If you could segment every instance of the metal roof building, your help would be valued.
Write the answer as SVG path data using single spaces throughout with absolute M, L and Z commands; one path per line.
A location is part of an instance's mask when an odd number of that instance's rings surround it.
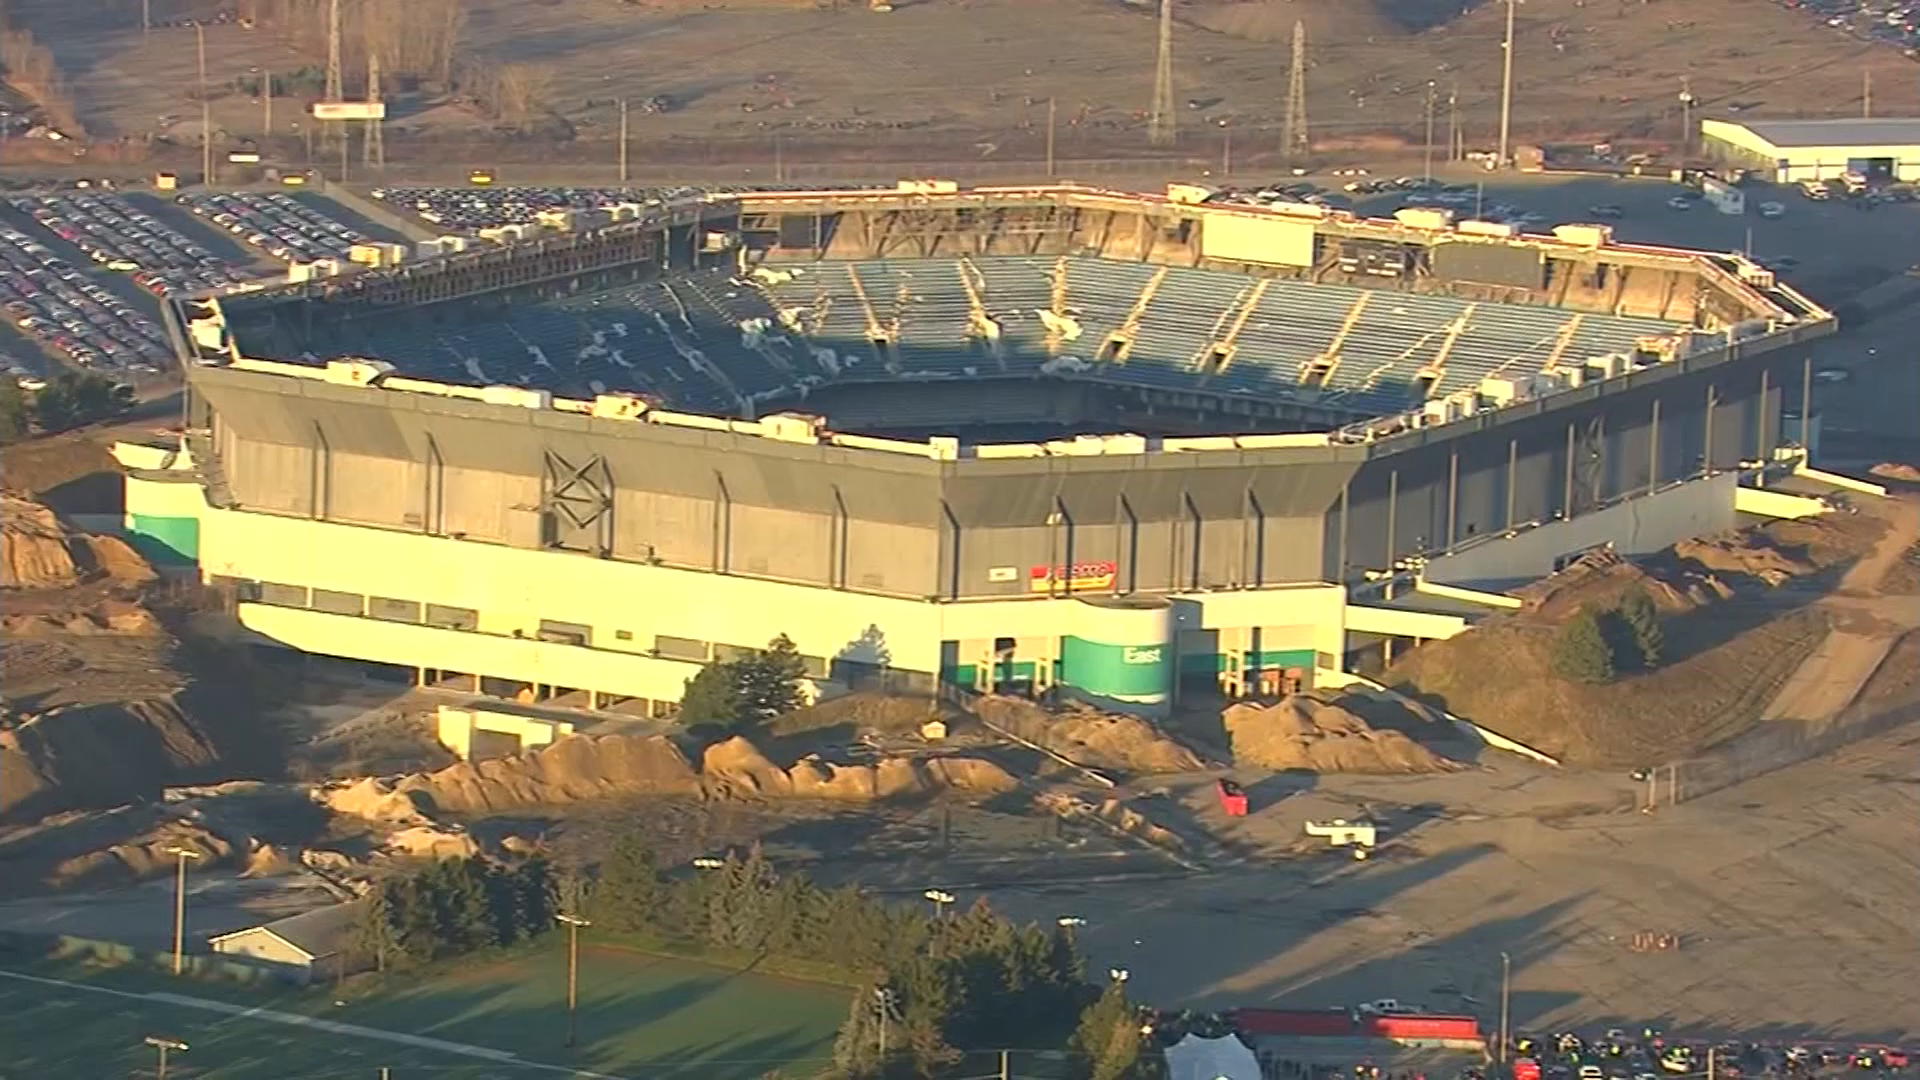
M 1706 119 L 1701 122 L 1701 149 L 1710 157 L 1751 168 L 1762 177 L 1780 183 L 1839 178 L 1850 171 L 1890 180 L 1920 181 L 1920 118 L 1746 121 Z

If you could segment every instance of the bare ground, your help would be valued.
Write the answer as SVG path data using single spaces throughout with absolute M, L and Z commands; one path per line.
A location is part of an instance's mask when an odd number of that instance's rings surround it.
M 1146 9 L 1106 0 L 916 0 L 882 16 L 851 3 L 570 0 L 549 4 L 471 0 L 463 48 L 486 63 L 536 65 L 552 112 L 583 139 L 604 142 L 617 129 L 617 103 L 667 95 L 677 107 L 662 114 L 633 111 L 633 140 L 649 159 L 669 151 L 693 159 L 735 146 L 769 158 L 778 137 L 792 160 L 831 153 L 943 152 L 939 159 L 1038 157 L 1049 99 L 1056 103 L 1062 157 L 1101 157 L 1140 151 L 1152 88 L 1155 24 Z M 1680 79 L 1686 75 L 1703 111 L 1737 105 L 1762 115 L 1856 115 L 1865 68 L 1884 86 L 1905 85 L 1913 68 L 1892 49 L 1864 46 L 1766 0 L 1653 0 L 1537 0 L 1518 9 L 1515 125 L 1521 139 L 1678 134 Z M 1408 33 L 1375 3 L 1190 0 L 1177 8 L 1175 91 L 1184 151 L 1214 153 L 1227 121 L 1247 156 L 1276 152 L 1288 80 L 1287 44 L 1295 17 L 1309 26 L 1309 116 L 1328 145 L 1380 132 L 1417 139 L 1433 81 L 1442 131 L 1454 96 L 1471 146 L 1490 143 L 1497 112 L 1502 8 L 1490 3 L 1426 33 Z M 187 96 L 196 81 L 191 30 L 164 29 L 142 36 L 130 5 L 16 0 L 15 16 L 55 49 L 90 125 L 137 141 L 158 128 L 191 142 L 199 108 Z M 209 84 L 218 87 L 261 68 L 287 71 L 325 58 L 295 50 L 271 32 L 223 25 L 207 28 Z M 489 123 L 463 104 L 425 94 L 393 102 L 389 155 L 408 158 L 408 136 L 485 138 Z M 264 118 L 260 103 L 232 94 L 214 103 L 214 124 L 237 135 L 258 135 Z M 297 101 L 276 108 L 275 135 L 297 141 Z M 495 141 L 493 154 L 511 159 L 514 144 Z

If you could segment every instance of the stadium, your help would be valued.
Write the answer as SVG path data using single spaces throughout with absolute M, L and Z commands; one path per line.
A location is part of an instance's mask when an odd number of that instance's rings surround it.
M 1735 491 L 1807 441 L 1811 364 L 1789 347 L 1834 330 L 1832 316 L 1745 257 L 1615 243 L 1605 226 L 1564 226 L 1543 237 L 1422 208 L 1371 221 L 1313 204 L 1226 205 L 1185 184 L 1143 196 L 1070 185 L 962 190 L 947 182 L 902 182 L 897 189 L 708 195 L 565 214 L 473 244 L 451 238 L 378 267 L 307 266 L 271 289 L 171 301 L 167 315 L 188 371 L 188 431 L 182 448 L 126 448 L 128 529 L 231 593 L 243 624 L 265 641 L 538 698 L 582 690 L 592 705 L 623 699 L 665 716 L 699 666 L 788 634 L 822 689 L 858 685 L 1051 688 L 1108 706 L 1161 712 L 1185 693 L 1303 687 L 1347 671 L 1358 649 L 1459 625 L 1461 601 L 1546 572 L 1600 544 L 1638 553 L 1735 523 Z

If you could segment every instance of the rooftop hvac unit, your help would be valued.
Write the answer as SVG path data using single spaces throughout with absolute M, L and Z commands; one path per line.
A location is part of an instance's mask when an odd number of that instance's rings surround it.
M 348 256 L 349 261 L 359 264 L 374 266 L 381 265 L 383 253 L 379 245 L 368 243 L 350 245 Z
M 761 428 L 766 435 L 777 440 L 798 443 L 817 443 L 825 432 L 825 418 L 815 415 L 789 412 L 773 414 L 762 419 Z
M 642 204 L 634 202 L 621 202 L 610 207 L 609 212 L 612 220 L 616 222 L 637 219 L 645 215 L 646 209 Z
M 1328 207 L 1319 204 L 1291 202 L 1277 202 L 1268 205 L 1268 209 L 1284 216 L 1318 220 L 1327 218 L 1330 212 Z
M 448 249 L 437 239 L 418 242 L 414 245 L 414 253 L 416 258 L 426 260 L 437 258 L 446 254 Z
M 502 385 L 492 385 L 481 389 L 481 400 L 488 404 L 508 406 L 536 410 L 550 409 L 552 401 L 552 395 L 550 390 Z
M 324 369 L 323 378 L 325 382 L 341 385 L 373 386 L 382 378 L 395 370 L 393 365 L 384 361 L 364 359 L 330 360 Z
M 1394 212 L 1394 220 L 1403 226 L 1414 229 L 1437 231 L 1448 229 L 1453 221 L 1453 212 L 1449 209 L 1430 207 L 1405 207 Z
M 1595 224 L 1567 224 L 1554 227 L 1553 232 L 1554 237 L 1564 243 L 1581 247 L 1596 248 L 1607 246 L 1612 243 L 1613 232 L 1611 226 Z
M 444 235 L 438 239 L 444 253 L 456 253 L 468 250 L 472 243 L 467 237 L 454 235 Z
M 1497 375 L 1483 378 L 1477 393 L 1494 407 L 1503 407 L 1518 401 L 1526 400 L 1534 396 L 1533 377 L 1524 375 L 1509 376 Z
M 1466 220 L 1458 223 L 1457 232 L 1464 234 L 1486 236 L 1500 238 L 1512 238 L 1520 235 L 1520 229 L 1516 226 L 1508 223 L 1478 220 Z
M 898 180 L 896 191 L 918 194 L 949 194 L 957 192 L 959 188 L 957 181 L 932 179 L 924 180 Z
M 536 212 L 535 221 L 541 227 L 559 230 L 569 229 L 573 215 L 573 211 L 569 209 L 547 209 Z
M 1605 380 L 1617 377 L 1627 368 L 1627 358 L 1621 354 L 1612 353 L 1587 359 L 1584 363 L 1588 376 L 1595 379 Z
M 595 397 L 590 415 L 600 418 L 624 420 L 636 420 L 642 418 L 651 406 L 646 400 L 636 395 L 626 394 L 602 394 Z
M 1472 389 L 1453 392 L 1445 399 L 1452 405 L 1455 410 L 1454 418 L 1462 418 L 1474 415 L 1479 411 L 1479 401 L 1478 394 Z

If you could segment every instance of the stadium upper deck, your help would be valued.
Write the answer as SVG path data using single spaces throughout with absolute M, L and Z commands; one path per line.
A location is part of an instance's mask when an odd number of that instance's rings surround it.
M 432 303 L 385 302 L 358 311 L 230 320 L 234 353 L 258 359 L 315 361 L 347 356 L 383 359 L 405 374 L 440 382 L 546 389 L 565 397 L 634 392 L 675 410 L 754 416 L 795 405 L 821 386 L 879 382 L 1051 377 L 1156 391 L 1297 403 L 1350 424 L 1412 412 L 1449 418 L 1697 354 L 1825 313 L 1741 261 L 1674 249 L 1548 238 L 1457 234 L 1451 227 L 1243 207 L 1215 207 L 1077 188 L 735 194 L 650 212 L 645 220 L 596 231 L 663 230 L 665 254 L 624 274 L 573 278 L 567 286 L 464 306 L 452 317 Z M 557 242 L 589 243 L 593 232 L 357 277 L 419 280 L 476 260 L 535 259 Z M 910 215 L 922 229 L 917 249 L 855 243 L 852 214 Z M 355 278 L 227 300 L 254 313 L 287 301 L 352 299 Z M 690 228 L 682 264 L 673 258 L 674 228 Z M 1132 231 L 1113 227 L 1122 208 L 1139 213 Z M 940 232 L 972 239 L 940 248 L 926 224 Z M 1012 255 L 995 239 L 1022 238 Z

